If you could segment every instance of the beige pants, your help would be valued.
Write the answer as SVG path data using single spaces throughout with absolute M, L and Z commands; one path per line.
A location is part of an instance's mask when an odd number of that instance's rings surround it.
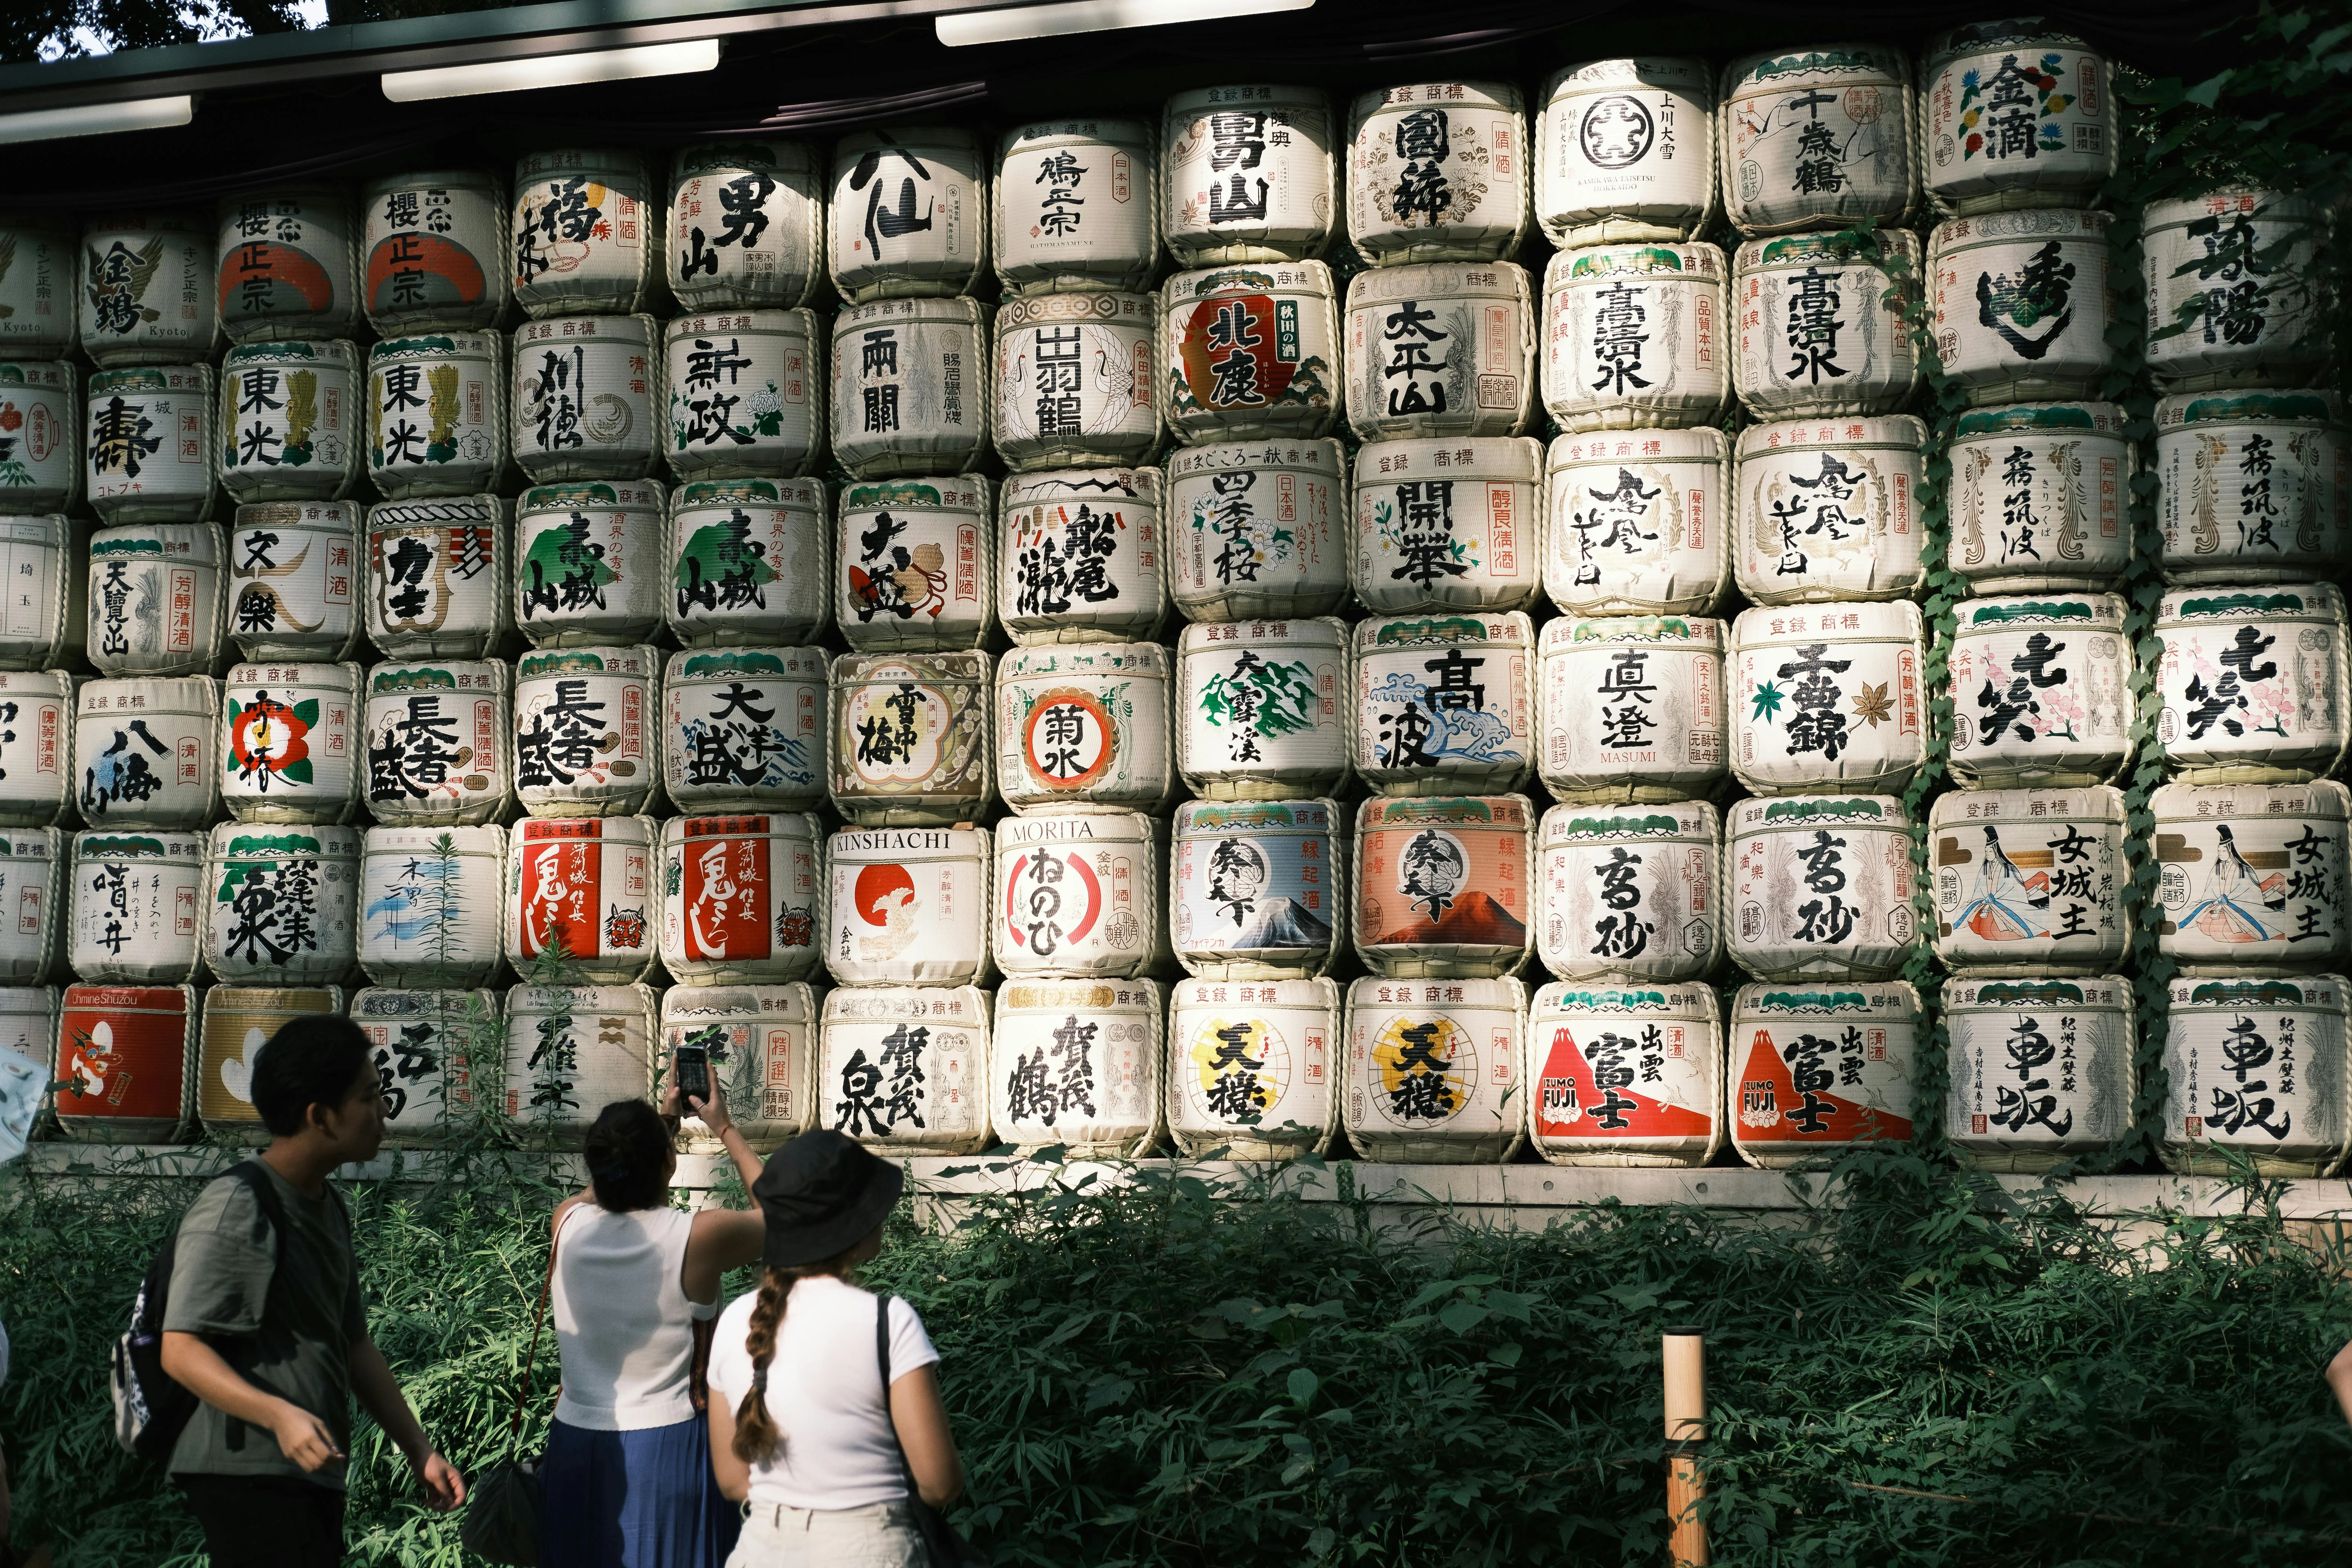
M 924 1550 L 910 1508 L 903 1500 L 844 1510 L 809 1510 L 772 1504 L 753 1504 L 726 1568 L 928 1568 Z

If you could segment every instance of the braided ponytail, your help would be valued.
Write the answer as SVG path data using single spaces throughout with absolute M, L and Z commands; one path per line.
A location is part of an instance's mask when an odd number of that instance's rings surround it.
M 792 1290 L 801 1279 L 822 1277 L 848 1278 L 856 1247 L 817 1263 L 783 1268 L 767 1267 L 746 1330 L 745 1346 L 751 1358 L 754 1371 L 751 1385 L 736 1410 L 736 1429 L 731 1446 L 735 1458 L 754 1466 L 772 1460 L 782 1448 L 783 1436 L 768 1407 L 766 1398 L 769 1370 Z

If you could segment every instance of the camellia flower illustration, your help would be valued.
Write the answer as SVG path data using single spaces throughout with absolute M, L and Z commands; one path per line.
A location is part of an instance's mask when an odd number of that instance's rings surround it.
M 308 784 L 313 781 L 313 773 L 307 737 L 318 716 L 318 702 L 313 699 L 291 706 L 274 700 L 263 689 L 248 706 L 230 702 L 231 763 L 241 781 L 265 792 L 275 783 Z

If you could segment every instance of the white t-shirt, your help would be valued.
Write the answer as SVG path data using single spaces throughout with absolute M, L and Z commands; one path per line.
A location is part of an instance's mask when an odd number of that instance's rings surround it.
M 773 1458 L 752 1468 L 748 1498 L 751 1503 L 824 1510 L 850 1509 L 906 1499 L 907 1489 L 875 1352 L 877 1295 L 836 1279 L 820 1276 L 798 1280 L 786 1305 L 768 1373 L 766 1405 L 783 1439 Z M 733 1412 L 752 1385 L 753 1367 L 745 1342 L 757 1292 L 739 1296 L 720 1315 L 707 1374 L 713 1395 Z M 901 1298 L 891 1306 L 891 1374 L 894 1380 L 940 1360 L 915 1310 Z

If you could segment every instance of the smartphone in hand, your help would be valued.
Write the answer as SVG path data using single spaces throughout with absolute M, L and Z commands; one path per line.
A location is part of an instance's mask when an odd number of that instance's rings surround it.
M 674 1057 L 674 1080 L 677 1088 L 682 1111 L 692 1114 L 694 1100 L 709 1101 L 712 1094 L 708 1047 L 682 1044 L 676 1050 Z

